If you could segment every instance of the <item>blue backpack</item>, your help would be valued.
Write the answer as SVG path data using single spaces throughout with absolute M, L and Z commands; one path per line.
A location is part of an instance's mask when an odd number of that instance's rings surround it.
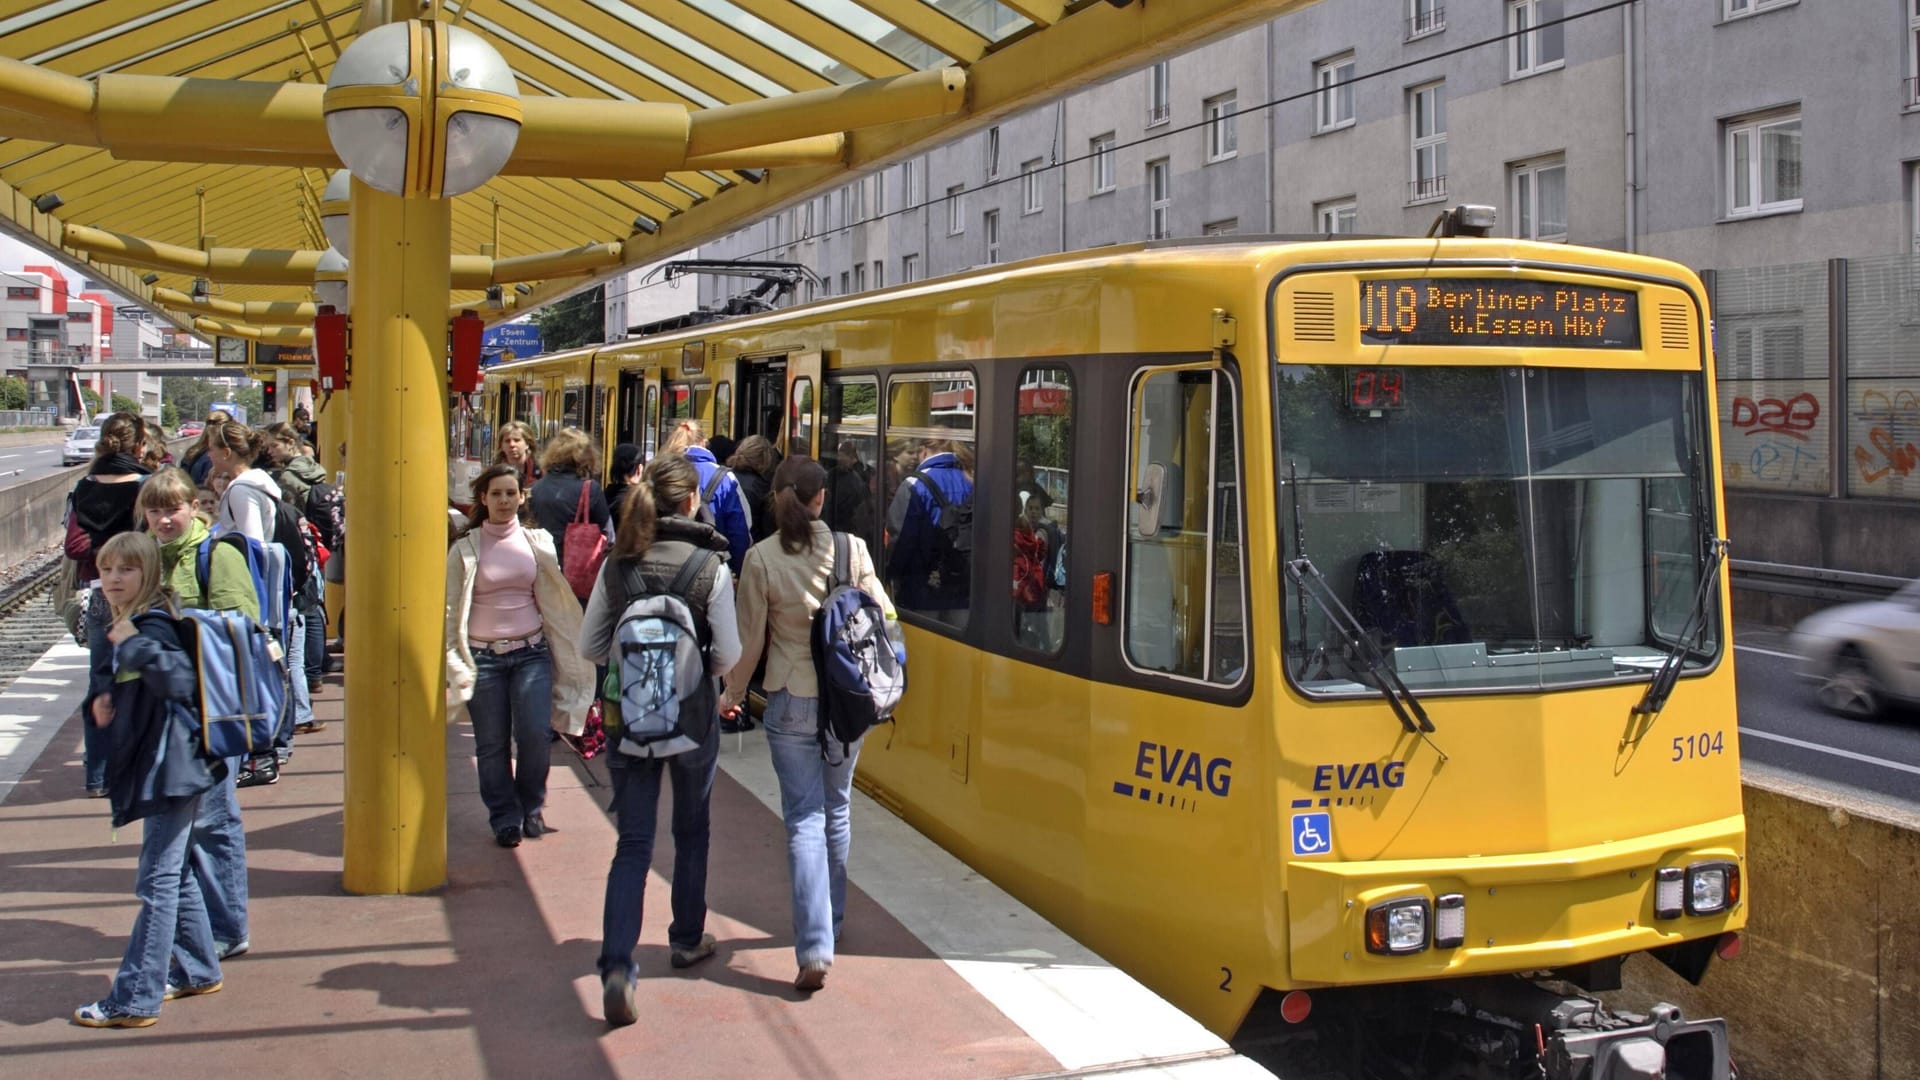
M 229 544 L 242 553 L 248 568 L 261 612 L 260 623 L 279 640 L 284 640 L 293 598 L 293 582 L 286 550 L 277 544 L 264 544 L 239 532 L 226 532 L 210 536 L 199 545 L 196 554 L 195 569 L 202 596 L 208 596 L 212 555 L 215 544 Z
M 266 751 L 272 744 L 274 733 L 286 705 L 286 688 L 269 632 L 242 612 L 185 609 L 177 620 L 178 631 L 193 662 L 197 681 L 195 710 L 200 726 L 200 743 L 203 754 L 209 759 L 227 759 Z
M 819 686 L 819 739 L 823 756 L 830 760 L 830 744 L 837 740 L 844 756 L 870 728 L 889 721 L 906 687 L 904 647 L 890 637 L 887 616 L 875 598 L 851 583 L 848 535 L 835 531 L 833 576 L 826 600 L 812 617 L 810 649 Z

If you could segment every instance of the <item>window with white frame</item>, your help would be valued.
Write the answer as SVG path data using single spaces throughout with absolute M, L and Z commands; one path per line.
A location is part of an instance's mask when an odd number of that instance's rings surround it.
M 910 159 L 902 163 L 902 180 L 903 204 L 907 207 L 915 207 L 921 203 L 921 193 L 920 180 L 921 172 L 919 159 Z
M 1150 65 L 1148 74 L 1149 89 L 1147 124 L 1151 125 L 1166 122 L 1170 119 L 1170 78 L 1169 63 L 1165 60 Z
M 1169 160 L 1164 158 L 1147 163 L 1147 185 L 1149 204 L 1149 239 L 1164 239 L 1170 237 L 1170 169 Z
M 1565 242 L 1568 238 L 1566 185 L 1566 165 L 1564 155 L 1557 154 L 1515 164 L 1510 168 L 1514 227 L 1516 236 L 1523 239 L 1558 242 Z
M 1355 123 L 1355 102 L 1353 81 L 1356 70 L 1355 54 L 1349 53 L 1317 62 L 1314 69 L 1315 99 L 1315 131 L 1324 132 L 1349 127 Z
M 1509 0 L 1507 7 L 1509 39 L 1509 75 L 1516 78 L 1528 76 L 1564 67 L 1564 25 L 1558 22 L 1564 14 L 1563 0 Z
M 1908 106 L 1920 106 L 1920 0 L 1908 0 L 1909 12 L 1909 30 L 1907 36 L 1908 53 L 1908 74 L 1905 87 L 1905 99 Z
M 1238 232 L 1238 218 L 1229 218 L 1204 223 L 1202 229 L 1202 236 L 1222 236 L 1233 235 Z
M 1220 161 L 1237 156 L 1237 94 L 1231 92 L 1205 100 L 1203 107 L 1203 113 L 1205 124 L 1206 158 L 1208 162 Z
M 866 268 L 864 263 L 856 263 L 852 270 L 852 288 L 854 292 L 866 291 Z
M 1444 9 L 1439 0 L 1409 0 L 1406 38 L 1409 40 L 1445 29 Z
M 999 176 L 1001 140 L 999 126 L 989 127 L 987 134 L 986 161 L 987 177 L 992 178 Z
M 1723 15 L 1727 20 L 1754 14 L 1776 8 L 1796 4 L 1799 0 L 1723 0 Z
M 986 246 L 986 263 L 997 264 L 1000 260 L 1000 218 L 998 210 L 987 210 L 983 216 L 983 229 Z
M 872 264 L 872 284 L 875 289 L 885 288 L 885 263 L 881 260 L 874 260 Z
M 1728 217 L 1801 209 L 1801 114 L 1797 109 L 1730 121 L 1725 125 L 1726 192 Z
M 874 216 L 878 217 L 884 215 L 886 203 L 885 193 L 886 189 L 885 178 L 883 174 L 876 174 L 869 179 L 872 187 L 872 208 Z
M 849 295 L 851 291 L 850 274 L 848 271 L 842 271 L 839 276 L 839 294 L 843 296 Z
M 809 199 L 800 210 L 800 230 L 799 235 L 802 240 L 812 237 L 816 229 L 815 206 L 813 201 Z
M 1116 140 L 1115 133 L 1110 132 L 1090 139 L 1090 160 L 1092 193 L 1097 194 L 1114 191 L 1115 187 L 1115 171 L 1114 164 Z
M 902 256 L 902 283 L 910 283 L 919 280 L 919 257 L 916 253 Z
M 1321 233 L 1334 234 L 1350 234 L 1357 231 L 1357 200 L 1351 196 L 1317 203 L 1314 207 L 1314 230 Z
M 1443 80 L 1412 88 L 1408 91 L 1408 111 L 1410 126 L 1411 173 L 1410 202 L 1444 198 L 1446 194 L 1446 149 L 1445 88 Z
M 946 190 L 949 222 L 949 235 L 958 235 L 964 232 L 965 220 L 965 212 L 964 185 L 953 185 Z
M 1044 208 L 1043 187 L 1044 172 L 1042 160 L 1037 158 L 1022 163 L 1021 168 L 1023 195 L 1023 213 L 1035 213 L 1040 211 Z

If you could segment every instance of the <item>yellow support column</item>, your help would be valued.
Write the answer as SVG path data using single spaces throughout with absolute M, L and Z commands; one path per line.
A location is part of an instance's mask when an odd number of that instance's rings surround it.
M 349 415 L 352 478 L 345 493 L 354 554 L 349 563 L 343 886 L 351 893 L 417 893 L 443 884 L 446 876 L 446 720 L 443 660 L 447 450 L 445 354 L 449 300 L 450 200 L 388 196 L 355 179 L 351 196 L 352 243 L 353 407 Z
M 349 436 L 350 394 L 345 388 L 334 390 L 330 396 L 319 399 L 325 402 L 324 411 L 317 400 L 313 421 L 317 441 L 316 450 L 329 482 L 337 485 L 341 474 L 346 468 L 345 445 Z M 326 589 L 326 616 L 331 635 L 337 637 L 341 627 L 341 615 L 344 609 L 346 590 L 345 582 L 328 582 Z

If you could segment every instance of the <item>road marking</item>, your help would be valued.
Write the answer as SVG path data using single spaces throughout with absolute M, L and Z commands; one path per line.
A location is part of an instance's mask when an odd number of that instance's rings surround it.
M 1915 775 L 1920 775 L 1920 767 L 1827 746 L 1807 741 L 1744 727 L 1739 727 L 1742 737 L 1750 736 L 1790 745 L 1812 751 L 1853 760 Z
M 1753 646 L 1736 644 L 1734 648 L 1739 651 L 1746 651 L 1774 657 L 1798 661 L 1804 659 L 1800 655 L 1792 653 Z

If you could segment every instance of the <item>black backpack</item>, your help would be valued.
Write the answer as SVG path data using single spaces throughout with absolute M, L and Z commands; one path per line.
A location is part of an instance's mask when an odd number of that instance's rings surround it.
M 973 504 L 971 496 L 959 503 L 951 502 L 927 472 L 916 470 L 912 475 L 926 488 L 939 510 L 939 522 L 934 526 L 936 549 L 933 565 L 940 573 L 943 586 L 967 581 L 972 564 L 973 536 L 972 532 Z
M 302 525 L 303 514 L 289 502 L 281 497 L 270 496 L 274 505 L 274 519 L 270 541 L 280 545 L 286 550 L 296 604 L 304 608 L 317 599 L 315 581 L 319 575 L 318 553 L 312 542 L 312 536 Z
M 343 496 L 339 489 L 325 480 L 313 484 L 308 490 L 304 512 L 308 521 L 312 523 L 319 535 L 319 542 L 331 550 L 339 550 L 342 539 L 344 516 Z

